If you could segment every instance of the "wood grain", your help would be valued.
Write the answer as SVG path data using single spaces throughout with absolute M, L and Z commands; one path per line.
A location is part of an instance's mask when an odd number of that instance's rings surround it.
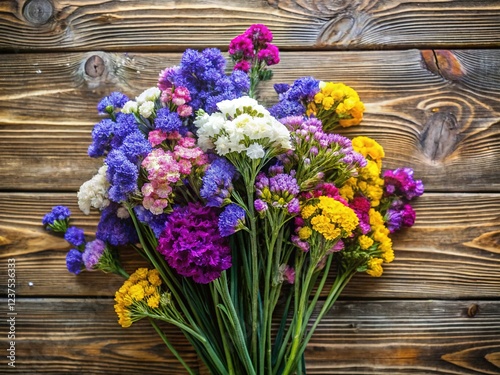
M 417 217 L 415 226 L 394 236 L 395 261 L 385 267 L 384 276 L 375 279 L 363 274 L 357 275 L 345 290 L 343 296 L 357 298 L 439 298 L 443 299 L 462 298 L 496 298 L 500 289 L 500 221 L 497 216 L 500 211 L 500 194 L 475 194 L 427 193 L 415 202 Z M 19 282 L 17 290 L 20 296 L 112 296 L 122 283 L 121 277 L 94 272 L 75 276 L 67 272 L 65 265 L 65 254 L 70 248 L 63 239 L 43 232 L 40 219 L 56 204 L 67 205 L 73 213 L 72 225 L 83 227 L 91 240 L 99 217 L 94 214 L 87 216 L 78 211 L 75 194 L 50 194 L 0 193 L 0 274 L 6 272 L 7 258 L 15 258 Z M 141 266 L 145 265 L 132 250 L 122 250 L 124 267 L 130 272 Z
M 229 3 L 222 0 L 192 2 L 188 0 L 169 2 L 153 0 L 141 1 L 101 1 L 95 0 L 83 2 L 71 0 L 11 0 L 2 2 L 0 17 L 0 49 L 15 51 L 91 50 L 96 48 L 111 51 L 170 51 L 203 46 L 226 48 L 231 39 L 245 30 L 253 23 L 263 23 L 270 27 L 275 37 L 274 41 L 280 48 L 291 49 L 350 49 L 413 48 L 417 47 L 440 48 L 498 47 L 500 36 L 500 6 L 496 0 L 473 1 L 431 0 L 422 4 L 411 1 L 380 1 L 362 0 L 358 2 L 318 0 L 303 1 L 281 0 L 236 0 Z
M 413 301 L 409 300 L 389 301 L 353 301 L 338 301 L 332 310 L 322 321 L 306 352 L 308 374 L 416 374 L 498 374 L 500 367 L 498 359 L 500 351 L 500 302 L 484 300 L 440 301 Z M 112 299 L 104 298 L 84 299 L 38 298 L 19 298 L 16 304 L 16 374 L 128 374 L 181 374 L 185 373 L 175 361 L 148 323 L 143 320 L 126 329 L 117 326 Z M 185 339 L 170 326 L 164 326 L 167 334 L 188 364 L 197 368 L 197 360 Z M 475 315 L 468 314 L 472 306 L 476 311 Z M 1 307 L 6 305 L 5 299 L 0 299 Z M 7 323 L 3 319 L 0 324 L 3 329 Z
M 344 82 L 358 91 L 367 108 L 363 125 L 343 132 L 347 135 L 368 135 L 379 141 L 386 150 L 385 167 L 390 169 L 405 165 L 414 168 L 429 190 L 446 191 L 498 191 L 500 187 L 500 174 L 496 173 L 499 160 L 500 140 L 500 50 L 481 50 L 436 52 L 409 50 L 402 51 L 283 53 L 281 64 L 275 67 L 275 78 L 262 86 L 260 99 L 269 105 L 277 101 L 271 84 L 278 82 L 289 82 L 305 75 L 312 75 L 321 80 Z M 161 69 L 178 63 L 180 54 L 128 54 L 92 52 L 87 53 L 0 55 L 4 62 L 0 67 L 0 175 L 5 176 L 0 182 L 0 190 L 76 190 L 97 171 L 100 162 L 86 157 L 92 125 L 99 120 L 95 107 L 101 97 L 117 90 L 133 97 L 154 84 Z M 94 77 L 84 72 L 89 59 L 92 65 L 101 60 L 105 67 L 97 69 L 102 74 Z

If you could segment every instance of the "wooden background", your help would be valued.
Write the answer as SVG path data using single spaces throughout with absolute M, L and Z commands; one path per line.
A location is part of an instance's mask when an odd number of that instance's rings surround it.
M 83 227 L 91 235 L 99 218 L 79 213 L 75 194 L 81 184 L 95 174 L 99 163 L 86 156 L 93 124 L 99 120 L 94 106 L 101 97 L 116 89 L 133 97 L 154 84 L 160 69 L 177 64 L 184 48 L 220 47 L 225 52 L 229 41 L 253 23 L 264 23 L 272 30 L 283 60 L 275 69 L 275 82 L 289 82 L 307 74 L 323 80 L 343 82 L 356 88 L 367 108 L 363 125 L 344 134 L 363 134 L 377 139 L 386 150 L 385 168 L 410 166 L 425 183 L 427 193 L 416 202 L 417 220 L 415 227 L 395 237 L 396 260 L 378 280 L 358 274 L 320 327 L 307 352 L 309 374 L 500 374 L 500 0 L 231 0 L 139 0 L 135 1 L 69 0 L 0 1 L 0 247 L 0 374 L 184 374 L 146 321 L 124 330 L 117 325 L 112 296 L 122 280 L 93 272 L 76 277 L 65 271 L 66 242 L 42 232 L 41 218 L 54 204 L 67 204 L 74 213 L 74 224 Z M 16 261 L 16 369 L 7 367 L 7 266 L 9 257 Z M 185 341 L 170 328 L 169 333 L 188 363 L 197 366 L 197 359 Z M 262 87 L 261 98 L 269 104 L 276 100 L 270 83 Z M 125 268 L 132 270 L 139 264 L 130 253 L 126 258 Z

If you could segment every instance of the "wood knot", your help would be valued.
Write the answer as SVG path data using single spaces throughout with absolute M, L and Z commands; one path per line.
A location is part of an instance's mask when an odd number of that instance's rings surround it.
M 443 160 L 454 151 L 459 140 L 458 132 L 459 128 L 457 120 L 454 114 L 450 112 L 438 112 L 433 113 L 425 125 L 421 135 L 420 144 L 424 154 L 432 160 Z
M 422 58 L 426 68 L 433 73 L 451 81 L 456 81 L 463 77 L 466 73 L 464 66 L 461 63 L 453 52 L 448 50 L 423 50 L 421 52 Z
M 467 316 L 472 318 L 473 317 L 479 312 L 479 306 L 476 304 L 472 304 L 468 307 L 467 312 Z
M 52 3 L 48 0 L 28 0 L 25 4 L 23 8 L 23 15 L 26 20 L 32 24 L 37 25 L 42 25 L 47 23 L 51 18 L 53 14 L 54 9 Z
M 102 76 L 105 70 L 105 65 L 104 61 L 101 57 L 97 55 L 92 55 L 94 56 L 89 57 L 85 63 L 85 73 L 89 76 L 93 78 L 96 78 Z

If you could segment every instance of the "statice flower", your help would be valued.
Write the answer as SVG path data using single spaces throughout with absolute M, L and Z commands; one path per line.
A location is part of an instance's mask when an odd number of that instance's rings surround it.
M 396 199 L 392 203 L 385 215 L 385 218 L 387 222 L 387 227 L 391 233 L 393 233 L 405 227 L 409 227 L 413 226 L 415 222 L 416 214 L 414 210 L 411 205 L 405 202 L 404 200 Z
M 183 134 L 188 130 L 183 125 L 183 123 L 177 112 L 171 112 L 169 108 L 165 107 L 158 110 L 157 115 L 154 121 L 155 128 L 160 130 L 164 132 L 173 132 L 177 131 Z
M 76 227 L 69 227 L 65 233 L 64 238 L 67 242 L 76 247 L 79 247 L 85 244 L 85 238 L 83 229 Z
M 240 206 L 236 204 L 232 203 L 224 207 L 224 211 L 220 214 L 218 224 L 221 237 L 226 237 L 231 235 L 245 227 L 245 210 Z
M 68 271 L 76 275 L 77 275 L 82 271 L 83 267 L 84 267 L 82 258 L 82 254 L 79 250 L 75 249 L 70 249 L 72 250 L 69 250 L 66 256 L 66 264 Z
M 179 67 L 178 66 L 174 66 L 165 69 L 160 72 L 158 81 L 157 86 L 162 92 L 165 92 L 171 90 L 173 86 L 176 73 L 178 71 Z
M 88 155 L 91 157 L 98 157 L 102 156 L 109 151 L 110 147 L 110 143 L 111 137 L 114 131 L 115 126 L 115 122 L 108 118 L 102 120 L 98 123 L 94 125 L 91 135 L 92 137 L 92 142 L 88 148 Z
M 302 116 L 306 110 L 307 103 L 311 102 L 319 91 L 319 81 L 309 76 L 297 79 L 291 86 L 275 85 L 275 89 L 279 95 L 279 99 L 278 103 L 271 107 L 270 112 L 273 116 L 279 119 L 290 116 Z M 285 91 L 283 90 L 289 88 Z
M 125 219 L 120 218 L 117 214 L 118 210 L 121 206 L 115 203 L 112 203 L 102 211 L 99 223 L 98 224 L 96 234 L 96 238 L 101 240 L 114 246 L 117 246 L 136 243 L 138 241 L 137 234 L 133 225 L 132 219 L 129 217 Z
M 71 215 L 71 211 L 66 206 L 62 206 L 54 206 L 50 212 L 44 215 L 42 222 L 43 226 L 49 231 L 60 232 L 64 233 L 67 229 L 69 224 L 69 219 Z
M 126 200 L 129 195 L 137 191 L 137 183 L 139 174 L 138 167 L 128 159 L 126 155 L 120 150 L 112 150 L 104 161 L 108 167 L 107 172 L 107 178 L 111 186 L 109 190 L 109 199 L 118 203 Z
M 159 241 L 158 251 L 163 254 L 169 266 L 176 270 L 179 275 L 186 277 L 192 277 L 195 282 L 205 284 L 214 280 L 220 276 L 221 272 L 231 267 L 231 261 L 230 248 L 226 239 L 221 237 L 218 227 L 218 220 L 217 209 L 203 206 L 199 203 L 190 203 L 186 206 L 176 207 L 170 215 Z
M 399 168 L 395 170 L 389 170 L 384 172 L 383 176 L 385 184 L 385 189 L 387 194 L 401 196 L 408 200 L 410 200 L 423 194 L 424 190 L 424 186 L 421 180 L 414 180 L 413 175 L 413 170 L 410 168 Z
M 259 199 L 272 207 L 279 209 L 286 209 L 290 215 L 298 214 L 300 210 L 299 203 L 297 196 L 299 193 L 299 187 L 293 173 L 287 174 L 280 173 L 270 177 L 261 172 L 256 179 L 256 194 Z
M 104 165 L 99 168 L 98 173 L 89 180 L 82 184 L 77 194 L 78 204 L 81 211 L 87 215 L 89 215 L 91 208 L 102 209 L 109 205 L 108 193 L 109 183 L 106 177 L 107 165 Z
M 247 97 L 242 97 L 234 100 L 226 100 L 217 104 L 219 111 L 211 115 L 207 113 L 201 113 L 194 122 L 197 128 L 198 144 L 204 150 L 214 149 L 220 155 L 226 155 L 232 153 L 243 154 L 252 159 L 258 159 L 263 157 L 261 150 L 266 154 L 270 152 L 275 155 L 292 148 L 290 141 L 290 133 L 286 127 L 269 114 L 269 112 L 254 99 Z
M 233 189 L 233 180 L 236 176 L 236 168 L 226 159 L 221 157 L 217 157 L 212 162 L 206 171 L 202 179 L 202 186 L 200 192 L 201 197 L 207 200 L 207 206 L 216 207 L 221 207 L 230 201 L 231 193 Z
M 370 222 L 369 211 L 371 207 L 370 201 L 366 198 L 361 196 L 357 196 L 349 203 L 349 207 L 355 212 L 358 217 L 359 221 L 359 226 L 363 234 L 367 234 L 370 230 Z
M 163 230 L 169 214 L 163 213 L 157 215 L 152 213 L 152 212 L 141 205 L 136 205 L 133 209 L 136 216 L 139 221 L 144 224 L 150 227 L 155 235 L 156 238 L 158 238 Z
M 138 161 L 144 157 L 152 151 L 152 148 L 150 143 L 141 132 L 133 132 L 124 138 L 122 145 L 117 149 L 132 163 L 137 165 Z
M 87 270 L 91 271 L 95 269 L 106 248 L 106 244 L 101 240 L 97 239 L 87 243 L 85 247 L 85 250 L 82 255 L 82 260 Z
M 104 97 L 97 105 L 97 110 L 99 114 L 111 114 L 117 109 L 122 108 L 129 99 L 126 95 L 120 92 L 113 92 L 108 96 Z

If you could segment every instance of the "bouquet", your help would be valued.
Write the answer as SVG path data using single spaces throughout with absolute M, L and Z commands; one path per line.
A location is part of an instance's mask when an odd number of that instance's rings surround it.
M 363 271 L 376 278 L 382 275 L 383 265 L 395 259 L 390 234 L 415 222 L 415 213 L 409 202 L 423 193 L 423 182 L 414 179 L 411 168 L 382 171 L 383 149 L 375 140 L 362 136 L 351 139 L 335 132 L 339 128 L 359 125 L 365 108 L 356 91 L 343 83 L 323 82 L 307 75 L 290 83 L 276 83 L 277 101 L 268 107 L 254 99 L 260 82 L 273 78 L 269 67 L 279 62 L 279 49 L 272 43 L 272 34 L 265 25 L 255 24 L 231 41 L 227 60 L 219 49 L 186 50 L 178 65 L 161 71 L 157 85 L 147 89 L 133 99 L 115 91 L 101 100 L 96 108 L 104 118 L 94 126 L 88 156 L 103 159 L 103 165 L 92 179 L 83 184 L 78 193 L 78 205 L 84 213 L 100 209 L 100 220 L 93 240 L 88 240 L 81 228 L 71 226 L 69 208 L 58 205 L 42 219 L 46 230 L 62 234 L 71 245 L 65 261 L 71 273 L 100 270 L 124 276 L 125 281 L 114 297 L 118 322 L 123 328 L 147 318 L 189 374 L 194 374 L 164 334 L 157 322 L 164 321 L 179 328 L 212 374 L 305 374 L 304 351 L 317 326 L 355 274 Z M 120 250 L 129 245 L 148 261 L 149 268 L 140 268 L 129 274 L 120 266 Z M 225 70 L 230 62 L 233 71 Z

